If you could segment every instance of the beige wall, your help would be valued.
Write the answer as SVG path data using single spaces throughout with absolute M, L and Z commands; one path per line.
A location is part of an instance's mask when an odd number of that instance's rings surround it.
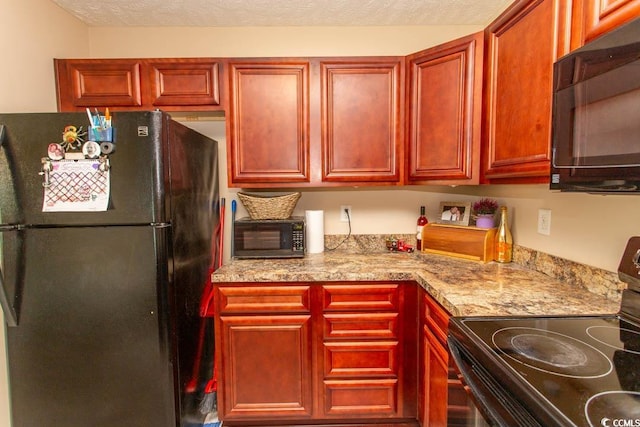
M 56 103 L 53 64 L 53 57 L 84 56 L 89 54 L 88 28 L 49 0 L 0 0 L 0 9 L 2 13 L 2 23 L 0 27 L 0 52 L 2 56 L 2 67 L 0 67 L 0 112 L 23 112 L 56 111 Z
M 56 109 L 52 59 L 58 57 L 282 56 L 403 55 L 479 30 L 479 27 L 333 28 L 151 28 L 88 28 L 61 10 L 49 0 L 0 0 L 3 22 L 0 28 L 0 49 L 4 63 L 0 70 L 0 112 L 21 112 L 52 111 Z M 381 233 L 408 233 L 413 232 L 419 206 L 425 203 L 430 221 L 435 219 L 439 202 L 443 200 L 474 200 L 483 195 L 495 196 L 512 210 L 512 225 L 516 243 L 598 267 L 615 270 L 627 237 L 639 233 L 635 221 L 640 198 L 632 196 L 599 196 L 550 193 L 545 186 L 513 186 L 463 187 L 408 187 L 397 189 L 348 189 L 337 191 L 305 191 L 297 209 L 300 214 L 306 209 L 325 209 L 326 233 L 346 233 L 346 224 L 338 221 L 338 208 L 343 203 L 353 207 L 353 232 L 366 234 Z M 0 427 L 9 427 L 6 371 L 0 369 Z M 535 233 L 538 208 L 552 208 L 551 237 Z M 191 125 L 224 143 L 224 122 L 202 121 Z M 226 189 L 226 177 L 222 176 L 223 192 L 229 203 L 234 191 Z M 0 367 L 5 364 L 5 352 L 0 347 Z
M 411 27 L 272 27 L 170 28 L 91 28 L 91 56 L 100 57 L 185 57 L 210 56 L 214 57 L 315 56 L 382 55 L 404 55 L 480 30 L 480 26 L 444 26 L 428 27 L 415 26 Z

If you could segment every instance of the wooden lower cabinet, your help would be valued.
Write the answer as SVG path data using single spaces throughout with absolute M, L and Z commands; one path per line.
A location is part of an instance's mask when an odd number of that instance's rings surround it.
M 422 427 L 448 427 L 475 425 L 473 407 L 463 385 L 458 378 L 455 364 L 450 356 L 446 339 L 450 314 L 425 291 L 420 289 L 421 346 L 419 378 L 419 386 L 418 417 Z
M 317 282 L 311 283 L 221 283 L 216 286 L 214 298 L 216 334 L 215 338 L 218 375 L 218 404 L 219 416 L 226 426 L 370 426 L 403 427 L 465 425 L 466 395 L 451 366 L 446 340 L 449 314 L 414 282 Z
M 225 356 L 221 365 L 224 381 L 220 381 L 225 417 L 229 419 L 263 418 L 282 417 L 301 419 L 309 419 L 312 414 L 312 383 L 308 374 L 311 368 L 310 339 L 310 315 L 260 315 L 256 316 L 221 316 L 220 321 L 220 342 Z
M 448 392 L 448 357 L 447 350 L 435 337 L 426 325 L 423 328 L 424 373 L 424 426 L 447 426 Z

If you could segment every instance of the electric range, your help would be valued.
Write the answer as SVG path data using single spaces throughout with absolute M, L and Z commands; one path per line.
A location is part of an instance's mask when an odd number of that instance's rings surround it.
M 463 379 L 479 409 L 490 423 L 501 426 L 593 426 L 640 427 L 640 237 L 634 237 L 629 240 L 619 268 L 619 277 L 629 285 L 623 292 L 621 308 L 618 313 L 609 315 L 577 316 L 453 317 L 449 326 L 449 347 Z

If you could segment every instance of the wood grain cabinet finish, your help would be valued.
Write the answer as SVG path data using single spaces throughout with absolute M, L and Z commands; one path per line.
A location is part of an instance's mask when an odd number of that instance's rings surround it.
M 230 101 L 227 126 L 229 143 L 228 142 L 229 186 L 282 186 L 283 184 L 306 183 L 310 182 L 309 165 L 309 74 L 310 66 L 308 61 L 294 61 L 288 62 L 280 61 L 245 62 L 229 62 L 230 86 Z
M 382 182 L 397 183 L 400 178 L 400 162 L 399 149 L 403 140 L 401 99 L 403 91 L 403 68 L 401 59 L 396 57 L 389 59 L 375 59 L 351 61 L 320 61 L 322 99 L 322 124 L 323 182 Z
M 559 55 L 565 53 L 566 45 L 558 40 L 567 38 L 567 0 L 518 0 L 485 29 L 485 63 L 483 149 L 483 169 L 485 182 L 549 182 L 550 159 L 551 115 L 553 64 Z
M 228 173 L 230 187 L 260 188 L 312 186 L 317 187 L 356 184 L 397 184 L 400 179 L 400 157 L 398 150 L 402 143 L 403 62 L 400 57 L 368 57 L 364 58 L 295 58 L 271 58 L 258 61 L 241 60 L 229 62 L 228 157 L 229 168 Z
M 262 425 L 349 424 L 362 426 L 379 423 L 383 418 L 388 426 L 416 426 L 417 386 L 417 309 L 416 286 L 412 283 L 351 282 L 320 283 L 218 284 L 214 292 L 216 361 L 218 368 L 218 399 L 219 415 L 226 425 Z
M 422 426 L 467 426 L 470 415 L 469 398 L 457 376 L 455 365 L 450 356 L 447 343 L 448 323 L 450 314 L 421 288 L 420 295 L 421 339 L 419 381 L 418 417 Z
M 636 18 L 640 17 L 640 0 L 576 0 L 573 5 L 572 16 L 572 32 L 571 49 L 578 48 L 600 36 Z
M 219 398 L 223 408 L 221 412 L 226 420 L 286 418 L 306 419 L 312 416 L 312 383 L 309 373 L 311 369 L 311 328 L 310 315 L 279 315 L 259 316 L 241 315 L 237 316 L 220 316 L 220 336 L 219 340 L 224 356 L 220 364 L 222 392 Z
M 215 106 L 220 105 L 219 71 L 220 65 L 217 61 L 195 60 L 156 59 L 148 61 L 151 103 L 155 107 L 174 106 Z
M 222 110 L 219 77 L 221 65 L 218 60 L 206 58 L 165 58 L 159 59 L 145 58 L 143 59 L 54 59 L 56 78 L 58 110 L 66 112 L 83 111 L 88 107 L 108 107 L 113 110 L 147 110 L 159 108 L 169 111 L 190 110 Z
M 406 156 L 407 166 L 407 182 L 413 184 L 427 183 L 442 184 L 479 184 L 480 164 L 483 52 L 484 48 L 483 33 L 481 32 L 407 56 L 408 90 L 407 127 L 408 131 Z
M 324 323 L 328 326 L 321 342 L 322 347 L 323 367 L 319 380 L 323 385 L 322 400 L 322 409 L 326 417 L 371 417 L 382 418 L 399 417 L 399 400 L 402 396 L 399 392 L 399 383 L 402 376 L 399 359 L 402 353 L 400 343 L 401 335 L 394 337 L 390 336 L 395 325 L 384 322 L 380 315 L 386 315 L 389 321 L 393 317 L 397 323 L 400 313 L 399 307 L 401 286 L 397 284 L 371 284 L 367 286 L 354 286 L 346 284 L 325 284 L 322 288 L 322 302 Z M 351 334 L 334 334 L 338 320 L 346 321 Z
M 121 107 L 142 108 L 142 82 L 141 78 L 143 65 L 139 59 L 111 59 L 107 60 L 75 59 L 54 59 L 56 75 L 58 111 L 79 111 L 89 107 Z
M 217 286 L 214 295 L 216 318 L 216 358 L 218 365 L 220 387 L 218 397 L 220 415 L 226 420 L 288 418 L 303 419 L 312 417 L 313 407 L 313 393 L 311 377 L 312 339 L 310 285 L 293 285 Z

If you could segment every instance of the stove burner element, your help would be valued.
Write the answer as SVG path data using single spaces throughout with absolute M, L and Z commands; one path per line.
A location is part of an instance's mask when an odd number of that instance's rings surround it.
M 593 339 L 609 347 L 619 350 L 640 355 L 640 346 L 637 344 L 640 343 L 640 333 L 637 332 L 630 329 L 609 327 L 607 326 L 593 326 L 587 328 L 586 332 Z M 624 335 L 624 340 L 620 339 Z
M 511 343 L 514 350 L 523 355 L 536 361 L 549 364 L 555 367 L 562 368 L 566 368 L 585 365 L 587 362 L 587 356 L 578 348 L 572 345 L 554 337 L 544 337 L 537 334 L 522 334 L 512 337 Z
M 590 345 L 569 336 L 558 333 L 535 328 L 515 327 L 498 329 L 492 336 L 493 343 L 500 352 L 509 359 L 536 370 L 565 377 L 582 378 L 597 378 L 609 374 L 613 368 L 612 363 L 605 354 Z
M 585 415 L 591 427 L 610 426 L 636 426 L 640 420 L 640 393 L 636 392 L 618 391 L 607 391 L 596 394 L 589 398 L 585 406 Z

